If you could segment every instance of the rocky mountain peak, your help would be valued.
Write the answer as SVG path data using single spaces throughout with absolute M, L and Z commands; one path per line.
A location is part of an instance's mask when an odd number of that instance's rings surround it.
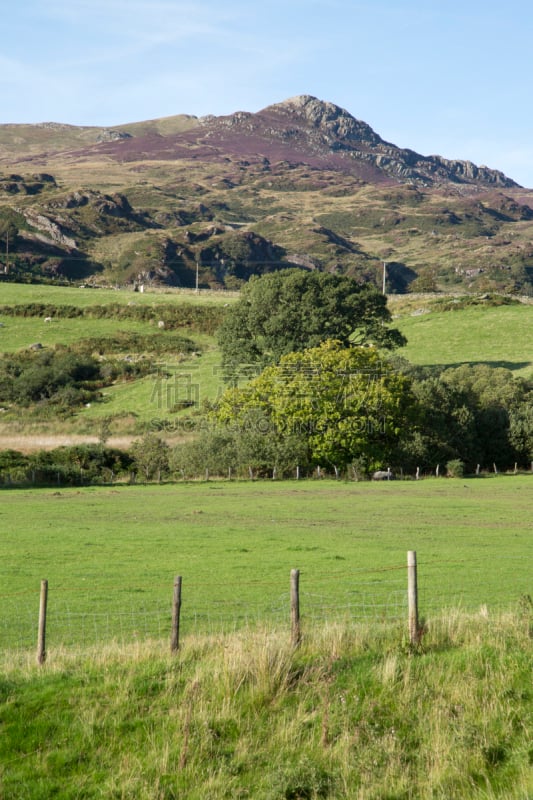
M 465 161 L 450 160 L 440 156 L 425 156 L 408 149 L 402 148 L 384 140 L 366 123 L 353 117 L 349 112 L 333 103 L 320 100 L 313 96 L 304 94 L 296 96 L 267 107 L 253 116 L 266 119 L 282 128 L 289 127 L 299 131 L 300 137 L 305 136 L 314 152 L 343 155 L 345 169 L 350 161 L 373 171 L 373 180 L 388 178 L 427 186 L 451 183 L 513 188 L 519 185 L 499 171 Z
M 299 95 L 268 107 L 259 113 L 274 115 L 290 119 L 294 122 L 299 121 L 319 130 L 326 135 L 340 140 L 344 139 L 353 142 L 365 143 L 374 145 L 382 143 L 382 139 L 378 136 L 368 124 L 355 118 L 346 110 L 330 102 L 320 100 L 310 95 Z

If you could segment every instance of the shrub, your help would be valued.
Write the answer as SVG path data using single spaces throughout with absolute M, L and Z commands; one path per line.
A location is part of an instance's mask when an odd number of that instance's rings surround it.
M 457 478 L 462 478 L 464 475 L 464 462 L 459 459 L 452 459 L 446 463 L 446 468 L 448 477 Z

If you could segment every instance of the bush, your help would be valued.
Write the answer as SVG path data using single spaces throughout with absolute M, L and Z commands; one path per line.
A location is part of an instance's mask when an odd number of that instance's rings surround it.
M 462 478 L 464 475 L 464 469 L 465 467 L 464 462 L 459 459 L 454 459 L 447 462 L 446 465 L 447 476 L 453 478 Z
M 147 433 L 142 439 L 134 442 L 131 448 L 131 455 L 133 459 L 135 471 L 142 474 L 146 481 L 151 481 L 155 476 L 159 480 L 168 474 L 170 449 L 166 443 L 153 433 Z

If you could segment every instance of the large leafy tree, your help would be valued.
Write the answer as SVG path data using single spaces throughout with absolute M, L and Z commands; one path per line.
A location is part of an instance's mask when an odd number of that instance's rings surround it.
M 268 367 L 257 377 L 241 388 L 230 387 L 221 398 L 216 411 L 217 422 L 234 426 L 249 418 L 252 410 L 261 411 L 272 427 L 268 435 L 305 436 L 309 450 L 309 458 L 312 463 L 343 468 L 355 459 L 364 459 L 370 468 L 384 464 L 409 426 L 412 403 L 408 378 L 392 368 L 373 347 L 345 346 L 340 342 L 328 340 L 316 347 L 282 356 L 278 365 Z
M 228 379 L 240 375 L 256 374 L 265 366 L 277 363 L 282 356 L 292 352 L 315 347 L 327 339 L 334 339 L 346 346 L 351 342 L 370 343 L 389 348 L 403 345 L 406 341 L 400 332 L 389 327 L 391 319 L 384 296 L 369 284 L 360 284 L 350 277 L 295 269 L 289 269 L 259 277 L 253 277 L 243 289 L 239 301 L 230 308 L 219 330 L 219 340 L 225 374 Z

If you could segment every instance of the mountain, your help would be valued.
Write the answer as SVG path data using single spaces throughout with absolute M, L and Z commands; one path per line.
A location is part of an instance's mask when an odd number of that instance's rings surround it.
M 183 115 L 107 128 L 70 126 L 57 123 L 0 126 L 0 248 L 7 257 L 8 277 L 110 283 L 152 282 L 180 286 L 195 286 L 197 270 L 200 286 L 236 288 L 252 275 L 289 266 L 343 272 L 380 285 L 384 260 L 387 264 L 388 291 L 459 288 L 533 293 L 533 194 L 497 170 L 435 155 L 425 156 L 384 141 L 371 127 L 334 104 L 306 95 L 288 99 L 255 113 L 241 112 L 219 117 Z

